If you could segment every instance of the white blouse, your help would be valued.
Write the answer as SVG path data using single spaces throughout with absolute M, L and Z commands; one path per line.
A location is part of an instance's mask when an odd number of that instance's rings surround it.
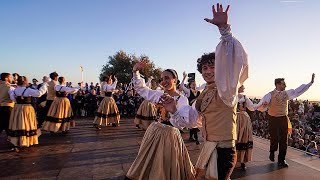
M 238 102 L 241 103 L 245 102 L 246 108 L 247 108 L 251 111 L 255 111 L 256 107 L 256 106 L 248 97 L 243 95 L 242 97 L 238 99 Z
M 239 41 L 232 35 L 230 25 L 225 28 L 219 28 L 221 36 L 221 42 L 217 45 L 215 53 L 215 82 L 217 86 L 218 93 L 222 101 L 229 107 L 233 107 L 237 104 L 238 100 L 238 89 L 244 82 L 248 77 L 248 64 L 247 55 L 243 47 Z M 177 110 L 172 116 L 172 119 L 176 121 L 170 123 L 174 124 L 180 127 L 190 127 L 188 128 L 196 127 L 201 127 L 201 118 L 195 108 L 195 103 L 193 103 L 193 106 L 185 106 Z
M 75 94 L 79 89 L 80 88 L 68 87 L 64 86 L 66 85 L 55 85 L 54 89 L 55 91 L 66 92 L 70 94 Z
M 133 78 L 132 83 L 134 86 L 134 88 L 140 96 L 144 98 L 144 99 L 153 103 L 159 103 L 160 99 L 160 98 L 164 93 L 163 91 L 155 90 L 150 89 L 146 84 L 144 79 L 142 78 L 141 77 L 139 71 L 136 71 Z M 188 100 L 186 96 L 180 95 L 181 96 L 176 96 L 172 97 L 177 101 L 177 109 L 180 109 L 184 107 L 185 106 L 189 106 Z M 176 121 L 171 118 L 173 118 L 171 115 L 169 120 L 173 126 L 180 128 L 183 128 L 179 126 L 176 126 L 175 122 Z
M 191 93 L 189 88 L 188 88 L 183 84 L 181 84 L 182 86 L 183 91 L 186 97 L 190 97 L 191 94 L 189 93 Z M 200 91 L 201 91 L 206 88 L 207 83 L 205 83 L 195 88 L 195 90 Z
M 29 88 L 19 86 L 13 90 L 11 90 L 9 91 L 10 99 L 15 102 L 16 102 L 16 98 L 14 97 L 18 96 L 22 96 L 23 93 L 23 97 L 39 97 L 46 93 L 46 88 L 40 88 L 39 90 L 35 89 Z M 25 89 L 25 93 L 24 91 Z
M 117 81 L 117 80 L 112 84 L 110 85 L 106 83 L 103 85 L 103 90 L 107 92 L 112 92 L 116 89 Z
M 290 100 L 294 99 L 301 95 L 308 90 L 313 83 L 309 82 L 311 83 L 306 84 L 302 84 L 302 85 L 295 89 L 286 90 L 285 92 L 286 92 Z M 269 104 L 271 100 L 272 95 L 272 91 L 271 91 L 262 98 L 257 105 L 257 110 L 262 111 L 266 111 L 268 109 L 268 105 L 264 106 L 263 105 L 264 103 Z

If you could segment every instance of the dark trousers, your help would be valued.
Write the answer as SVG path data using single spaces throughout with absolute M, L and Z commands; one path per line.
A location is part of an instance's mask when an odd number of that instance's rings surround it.
M 218 176 L 218 180 L 229 180 L 234 168 L 236 164 L 237 159 L 236 148 L 234 147 L 232 148 L 217 148 L 217 154 L 218 158 L 217 158 Z
M 45 120 L 51 105 L 53 101 L 54 100 L 47 100 L 46 103 L 45 107 L 43 108 L 42 109 L 39 113 L 38 120 L 38 127 L 40 128 Z
M 5 130 L 7 134 L 8 132 L 10 117 L 11 113 L 13 108 L 9 106 L 1 106 L 0 109 L 0 133 L 4 130 Z
M 279 146 L 279 150 L 278 161 L 281 162 L 285 160 L 286 153 L 287 149 L 288 133 L 288 117 L 286 116 L 276 117 L 268 115 L 269 124 L 270 142 L 270 152 L 274 152 L 278 150 L 278 146 Z
M 191 129 L 190 130 L 190 135 L 189 139 L 191 139 L 193 136 L 195 140 L 198 140 L 198 128 L 193 128 Z

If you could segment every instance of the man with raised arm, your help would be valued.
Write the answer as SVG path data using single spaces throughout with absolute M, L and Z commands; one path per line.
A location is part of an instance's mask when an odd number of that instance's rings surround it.
M 275 79 L 275 84 L 276 88 L 272 91 L 265 95 L 260 101 L 257 106 L 258 111 L 266 111 L 268 108 L 268 114 L 267 118 L 269 122 L 270 144 L 270 152 L 269 159 L 274 162 L 274 152 L 277 151 L 279 144 L 278 165 L 282 167 L 288 167 L 288 163 L 285 160 L 287 148 L 288 134 L 288 123 L 290 123 L 288 116 L 288 104 L 289 100 L 296 98 L 308 90 L 313 83 L 314 82 L 315 74 L 312 74 L 311 82 L 307 84 L 303 84 L 296 89 L 285 90 L 286 84 L 284 78 L 279 78 Z
M 230 179 L 231 174 L 236 163 L 236 148 L 235 148 L 237 136 L 236 127 L 236 114 L 238 89 L 248 77 L 248 66 L 247 55 L 240 42 L 232 35 L 230 26 L 228 23 L 228 13 L 229 7 L 224 11 L 222 5 L 217 4 L 217 7 L 212 6 L 213 15 L 213 19 L 204 19 L 210 23 L 216 25 L 219 29 L 221 36 L 221 40 L 216 49 L 215 53 L 204 54 L 197 61 L 197 66 L 198 70 L 202 75 L 207 84 L 206 88 L 200 95 L 193 106 L 186 106 L 177 110 L 175 101 L 170 96 L 162 96 L 164 107 L 172 114 L 171 123 L 177 127 L 187 127 L 191 128 L 202 124 L 202 131 L 205 141 L 204 146 L 199 156 L 196 166 L 197 180 L 203 176 L 207 179 L 216 179 L 223 180 Z

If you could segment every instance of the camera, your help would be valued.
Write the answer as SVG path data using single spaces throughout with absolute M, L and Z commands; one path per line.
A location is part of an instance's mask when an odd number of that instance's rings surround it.
M 188 75 L 188 82 L 195 81 L 195 73 L 188 73 L 187 77 Z

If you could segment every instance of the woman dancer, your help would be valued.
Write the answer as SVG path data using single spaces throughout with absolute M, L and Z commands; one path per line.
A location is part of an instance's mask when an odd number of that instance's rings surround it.
M 184 82 L 187 75 L 184 71 L 183 74 L 183 79 L 180 88 L 180 90 L 184 92 L 185 95 L 188 99 L 190 107 L 195 102 L 197 98 L 200 94 L 200 91 L 204 89 L 206 85 L 206 83 L 205 83 L 199 87 L 196 87 L 196 83 L 195 80 L 193 80 L 189 81 L 187 87 L 185 86 Z M 195 128 L 191 128 L 190 131 L 189 141 L 195 141 L 198 146 L 200 143 L 198 140 L 198 132 L 200 131 L 196 126 Z
M 17 79 L 17 89 L 10 91 L 10 99 L 15 102 L 16 102 L 10 116 L 8 135 L 8 139 L 14 146 L 14 150 L 19 153 L 19 149 L 23 147 L 27 147 L 38 144 L 38 138 L 41 134 L 39 129 L 37 129 L 37 123 L 35 111 L 31 103 L 31 97 L 39 97 L 45 93 L 46 93 L 46 88 L 40 88 L 40 90 L 31 89 L 26 87 L 29 85 L 28 80 L 25 76 L 19 76 Z
M 157 109 L 154 103 L 150 102 L 149 101 L 145 99 L 141 104 L 136 114 L 137 114 L 135 119 L 134 122 L 135 123 L 137 128 L 141 128 L 145 130 L 147 129 L 149 125 L 157 119 Z M 157 87 L 158 86 L 151 82 L 154 81 L 152 77 L 151 76 L 148 80 L 148 83 L 147 81 L 146 86 L 154 90 L 157 88 Z
M 240 94 L 244 92 L 245 87 L 242 85 L 238 90 L 238 97 L 237 116 L 237 120 L 236 118 L 237 126 L 237 140 L 236 144 L 237 154 L 237 162 L 241 162 L 241 168 L 242 170 L 246 170 L 246 165 L 244 164 L 252 160 L 253 139 L 252 126 L 250 116 L 247 114 L 246 109 L 253 111 L 255 110 L 255 106 L 249 98 L 242 94 Z
M 178 129 L 172 126 L 169 119 L 161 122 L 153 122 L 148 128 L 144 136 L 137 156 L 126 175 L 126 179 L 168 179 L 183 180 L 194 179 L 195 170 L 190 160 L 188 152 Z M 161 103 L 161 97 L 168 96 L 173 97 L 177 104 L 178 108 L 185 106 L 188 106 L 188 99 L 177 91 L 176 86 L 178 78 L 176 71 L 172 69 L 168 69 L 162 72 L 161 76 L 162 80 L 161 84 L 164 88 L 164 92 L 153 90 L 149 88 L 145 85 L 144 80 L 140 76 L 139 70 L 146 64 L 143 61 L 136 64 L 133 68 L 134 75 L 133 80 L 134 89 L 146 100 L 156 103 Z
M 107 79 L 107 83 L 102 87 L 104 92 L 105 96 L 101 102 L 97 111 L 97 113 L 93 122 L 95 128 L 100 129 L 101 129 L 102 124 L 106 126 L 111 123 L 113 127 L 117 127 L 119 124 L 120 118 L 120 114 L 118 108 L 114 99 L 112 96 L 114 90 L 115 90 L 117 83 L 117 78 L 115 77 L 114 76 L 115 82 L 113 82 L 111 76 L 107 76 L 106 79 Z
M 54 89 L 57 97 L 53 100 L 52 104 L 49 109 L 46 120 L 43 125 L 43 130 L 50 131 L 51 133 L 55 133 L 61 130 L 63 134 L 64 134 L 68 132 L 70 128 L 70 121 L 72 121 L 73 117 L 73 113 L 72 108 L 70 104 L 70 102 L 67 96 L 69 93 L 72 94 L 76 93 L 79 89 L 80 88 L 76 88 L 66 87 L 65 82 L 66 82 L 64 77 L 59 77 L 58 79 L 59 85 L 55 85 Z

